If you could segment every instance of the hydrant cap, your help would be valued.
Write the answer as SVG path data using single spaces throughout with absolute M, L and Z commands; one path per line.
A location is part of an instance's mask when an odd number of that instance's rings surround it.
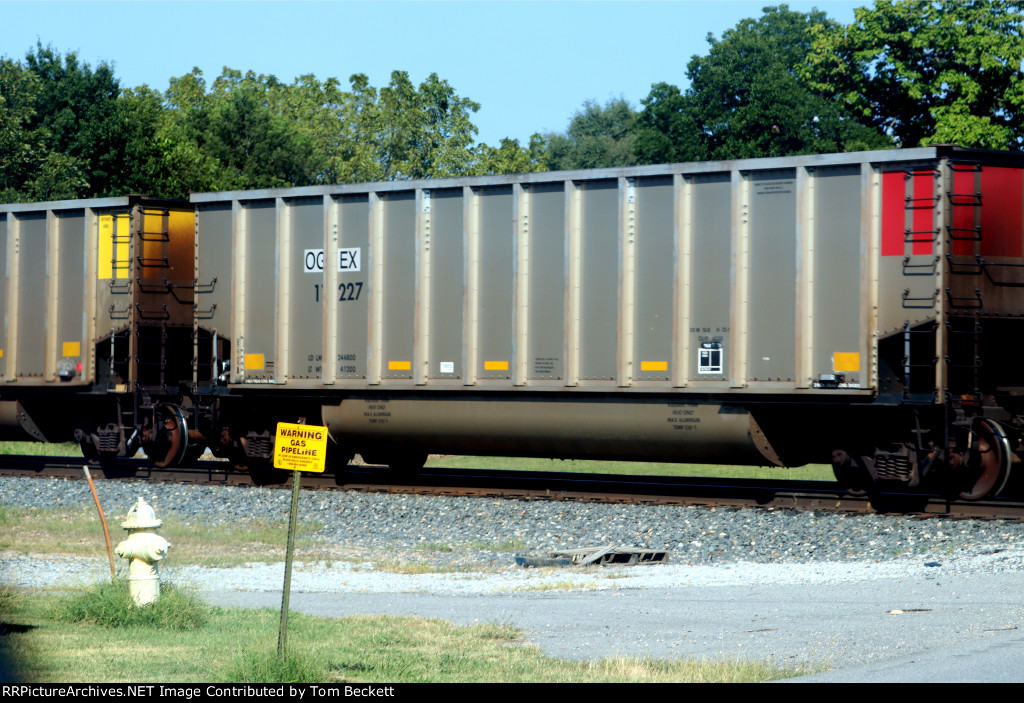
M 155 517 L 155 513 L 152 507 L 141 497 L 139 497 L 137 503 L 129 510 L 125 521 L 121 523 L 122 529 L 143 529 L 160 527 L 163 523 Z

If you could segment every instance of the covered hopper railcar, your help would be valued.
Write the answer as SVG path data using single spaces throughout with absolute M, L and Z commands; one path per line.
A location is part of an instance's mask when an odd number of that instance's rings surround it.
M 194 230 L 179 236 L 193 248 L 195 268 L 188 281 L 147 273 L 142 254 L 130 286 L 139 296 L 162 290 L 191 315 L 187 354 L 176 322 L 151 320 L 159 306 L 136 304 L 138 334 L 155 323 L 166 341 L 137 347 L 138 375 L 114 364 L 116 331 L 107 332 L 106 301 L 96 305 L 100 328 L 91 334 L 82 394 L 108 402 L 105 416 L 75 426 L 90 452 L 131 451 L 134 437 L 146 439 L 161 462 L 177 461 L 202 444 L 251 468 L 271 459 L 275 423 L 303 418 L 329 426 L 336 462 L 355 454 L 399 468 L 417 468 L 430 452 L 785 465 L 831 461 L 843 487 L 862 491 L 878 484 L 931 485 L 971 500 L 1000 492 L 1020 449 L 1024 381 L 1015 349 L 1024 319 L 1024 155 L 934 146 L 920 149 L 563 172 L 192 195 Z M 0 392 L 11 417 L 35 402 L 34 393 L 63 386 L 55 377 L 27 384 L 7 370 Z M 14 262 L 19 213 L 9 208 L 3 252 Z M 8 328 L 19 307 L 9 296 L 0 303 Z M 141 366 L 161 370 L 160 383 L 144 383 Z M 86 228 L 102 244 L 103 221 L 94 218 Z M 135 251 L 145 247 L 143 235 L 133 231 Z M 6 290 L 21 284 L 7 272 Z

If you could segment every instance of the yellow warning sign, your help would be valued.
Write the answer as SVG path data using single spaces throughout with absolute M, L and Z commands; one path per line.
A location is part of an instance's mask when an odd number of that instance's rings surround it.
M 274 457 L 274 467 L 279 469 L 305 471 L 322 473 L 325 469 L 328 431 L 326 427 L 291 423 L 277 423 Z

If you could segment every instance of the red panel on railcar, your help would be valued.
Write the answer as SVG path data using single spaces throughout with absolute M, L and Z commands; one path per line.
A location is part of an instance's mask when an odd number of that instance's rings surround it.
M 1024 239 L 1022 239 L 1022 225 L 1024 225 L 1024 171 L 1014 168 L 987 166 L 981 169 L 981 255 L 987 257 L 1021 257 L 1024 253 Z

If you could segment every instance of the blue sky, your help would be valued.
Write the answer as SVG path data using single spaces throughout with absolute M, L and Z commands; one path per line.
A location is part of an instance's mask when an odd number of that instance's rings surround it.
M 336 0 L 243 2 L 45 1 L 28 2 L 0 0 L 0 56 L 20 60 L 38 40 L 62 52 L 77 51 L 81 60 L 94 66 L 102 60 L 112 64 L 123 88 L 145 84 L 162 91 L 172 76 L 181 76 L 197 65 L 211 83 L 224 66 L 274 75 L 289 84 L 297 76 L 313 72 L 320 80 L 337 76 L 346 87 L 351 73 L 366 73 L 374 86 L 387 85 L 392 70 L 406 70 L 417 85 L 432 72 L 451 83 L 458 94 L 482 104 L 473 121 L 480 129 L 477 139 L 496 146 L 502 137 L 518 138 L 524 144 L 532 132 L 562 131 L 586 99 L 603 102 L 622 96 L 638 107 L 653 83 L 664 81 L 685 87 L 685 66 L 693 54 L 707 54 L 706 34 L 718 36 L 745 17 L 760 17 L 764 6 L 782 3 L 744 0 L 578 1 L 388 1 L 364 2 Z M 843 24 L 853 21 L 854 8 L 874 2 L 790 0 L 789 8 L 805 12 L 816 7 Z

